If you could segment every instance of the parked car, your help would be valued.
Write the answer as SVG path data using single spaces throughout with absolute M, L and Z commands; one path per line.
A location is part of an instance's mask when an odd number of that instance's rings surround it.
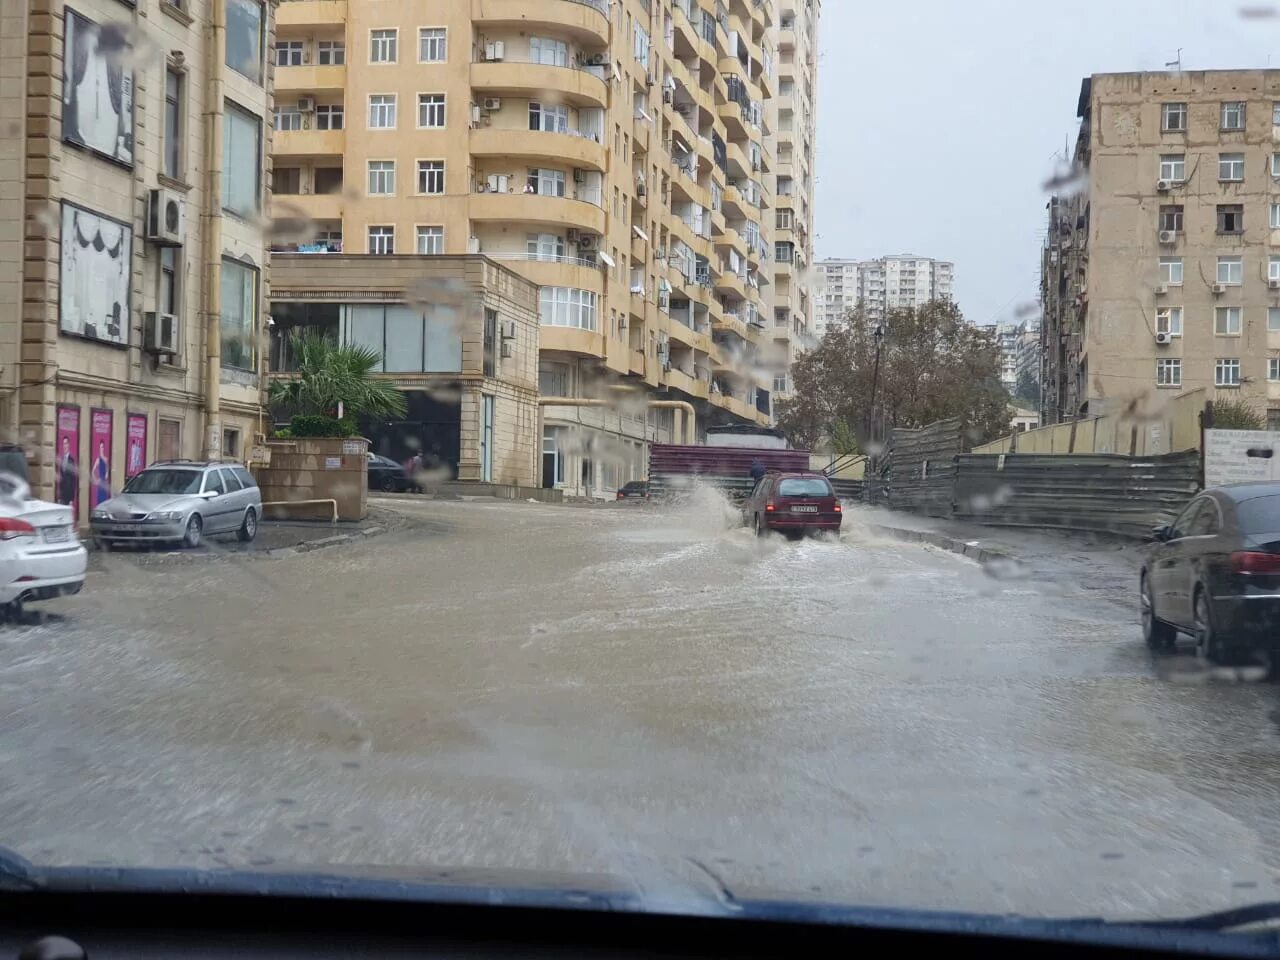
M 842 508 L 827 477 L 820 473 L 804 472 L 769 472 L 758 481 L 742 506 L 744 522 L 760 536 L 771 530 L 796 535 L 825 531 L 838 532 L 842 523 Z
M 1143 634 L 1152 649 L 1172 649 L 1180 632 L 1193 636 L 1198 654 L 1208 661 L 1226 663 L 1260 659 L 1280 651 L 1280 483 L 1250 483 L 1209 488 L 1193 499 L 1171 524 L 1153 529 L 1154 543 L 1141 569 L 1139 585 Z
M 368 489 L 389 492 L 403 492 L 417 490 L 417 485 L 403 465 L 387 457 L 370 453 L 368 457 Z
M 649 486 L 647 481 L 641 480 L 630 481 L 617 491 L 617 500 L 640 499 L 647 499 L 649 495 Z
M 16 471 L 0 468 L 0 608 L 11 620 L 20 615 L 25 603 L 50 599 L 80 592 L 84 582 L 88 555 L 78 536 L 73 511 L 70 506 L 32 498 L 25 477 L 25 458 L 20 477 Z
M 188 547 L 198 547 L 206 535 L 234 534 L 245 543 L 256 537 L 262 506 L 260 490 L 251 474 L 240 464 L 196 461 L 161 461 L 151 465 L 128 481 L 120 494 L 107 500 L 91 512 L 91 527 L 95 542 L 105 547 L 128 542 L 176 542 Z

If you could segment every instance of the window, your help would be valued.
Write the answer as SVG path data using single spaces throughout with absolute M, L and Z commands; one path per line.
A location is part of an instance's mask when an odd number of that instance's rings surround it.
M 539 294 L 541 323 L 550 326 L 572 327 L 594 331 L 596 327 L 597 295 L 593 292 L 576 288 L 542 286 Z
M 532 259 L 543 261 L 557 262 L 563 260 L 566 254 L 565 239 L 557 234 L 528 234 L 526 238 L 527 252 Z
M 262 82 L 263 23 L 263 4 L 257 0 L 228 0 L 226 8 L 225 53 L 224 61 L 226 65 L 256 83 Z
M 1274 307 L 1270 307 L 1268 310 L 1267 326 L 1268 332 L 1280 332 L 1280 308 Z
M 547 196 L 564 197 L 566 193 L 566 176 L 563 171 L 548 169 L 528 169 L 526 192 Z
M 282 105 L 275 108 L 273 115 L 273 128 L 277 131 L 297 131 L 302 129 L 302 117 L 296 105 Z
M 158 418 L 156 460 L 175 460 L 181 458 L 181 421 L 162 418 Z
M 1167 285 L 1180 286 L 1183 282 L 1184 269 L 1183 258 L 1179 257 L 1161 257 L 1159 262 L 1160 282 Z
M 277 67 L 300 66 L 303 62 L 303 41 L 277 41 L 276 46 L 276 55 L 275 62 Z
M 395 194 L 395 162 L 390 160 L 375 160 L 368 162 L 368 195 L 373 196 L 390 196 Z
M 446 28 L 419 28 L 419 62 L 441 62 L 447 59 Z
M 1183 205 L 1161 205 L 1159 213 L 1159 231 L 1181 232 L 1183 227 Z
M 374 129 L 393 129 L 396 125 L 396 94 L 375 94 L 369 96 L 369 128 Z
M 1268 357 L 1267 379 L 1273 382 L 1280 381 L 1280 357 Z
M 345 65 L 345 42 L 341 40 L 322 40 L 317 42 L 317 61 L 319 65 Z
M 260 208 L 262 169 L 261 153 L 262 143 L 262 130 L 259 118 L 227 102 L 224 109 L 222 196 L 223 208 L 235 214 L 246 217 L 256 215 Z
M 1238 256 L 1224 256 L 1217 259 L 1217 283 L 1224 284 L 1238 285 L 1242 283 L 1242 275 L 1243 271 L 1242 258 Z
M 1236 358 L 1220 358 L 1215 361 L 1215 386 L 1222 387 L 1235 387 L 1240 386 L 1241 376 L 1240 360 Z
M 233 259 L 223 258 L 221 266 L 221 322 L 221 366 L 250 371 L 255 371 L 258 309 L 258 271 Z
M 274 194 L 296 195 L 301 193 L 301 169 L 296 167 L 286 167 L 278 166 L 273 169 L 272 178 L 272 190 Z
M 1184 101 L 1180 103 L 1166 103 L 1162 105 L 1162 116 L 1161 127 L 1164 132 L 1179 132 L 1187 130 L 1187 105 Z
M 240 443 L 241 433 L 239 429 L 227 428 L 223 431 L 222 452 L 224 456 L 238 459 L 240 455 Z M 228 481 L 230 490 L 238 490 L 244 487 L 237 473 L 228 467 L 224 467 L 223 472 Z
M 446 117 L 445 94 L 418 94 L 418 127 L 423 128 L 443 128 L 446 124 Z
M 1217 205 L 1217 233 L 1222 234 L 1243 234 L 1243 206 L 1236 204 Z
M 1219 181 L 1243 182 L 1245 168 L 1244 155 L 1240 153 L 1221 153 L 1219 159 Z
M 419 226 L 416 231 L 417 247 L 417 253 L 424 255 L 440 255 L 444 253 L 444 226 Z
M 568 66 L 569 54 L 567 45 L 564 41 L 533 36 L 529 39 L 530 58 L 533 63 L 563 67 Z
M 634 42 L 633 46 L 634 58 L 643 67 L 647 69 L 649 64 L 650 36 L 637 22 L 633 31 Z
M 1162 155 L 1160 159 L 1159 179 L 1180 182 L 1185 180 L 1185 155 L 1181 154 L 1174 155 Z
M 419 194 L 443 194 L 445 190 L 445 162 L 441 160 L 420 160 L 417 164 L 417 189 Z
M 368 231 L 368 253 L 372 255 L 389 255 L 394 254 L 394 226 L 369 226 Z
M 776 211 L 775 224 L 778 229 L 791 230 L 793 225 L 793 210 L 790 208 L 780 208 Z
M 314 169 L 314 193 L 319 194 L 333 194 L 340 193 L 344 184 L 343 167 L 319 167 Z
M 529 129 L 534 131 L 557 132 L 567 132 L 569 128 L 568 119 L 568 108 L 563 105 L 552 105 L 531 101 L 529 105 Z
M 1242 308 L 1235 306 L 1215 307 L 1214 332 L 1216 336 L 1239 336 L 1241 332 L 1241 322 Z
M 317 105 L 315 109 L 315 116 L 316 130 L 340 130 L 344 128 L 344 108 L 342 104 L 335 104 L 331 105 Z
M 1280 102 L 1275 102 L 1273 105 L 1273 126 L 1280 126 Z
M 167 246 L 159 248 L 159 283 L 157 299 L 157 305 L 159 312 L 177 316 L 181 315 L 177 248 Z
M 397 58 L 397 29 L 392 29 L 371 30 L 370 63 L 395 63 Z
M 1156 361 L 1157 366 L 1156 375 L 1157 386 L 1176 387 L 1181 387 L 1181 358 L 1161 358 Z
M 497 337 L 498 315 L 496 310 L 489 308 L 484 308 L 483 349 L 483 366 L 482 371 L 484 376 L 494 376 L 496 372 Z
M 1269 206 L 1269 227 L 1272 229 L 1280 229 L 1280 203 L 1273 202 Z
M 1166 333 L 1172 336 L 1182 336 L 1182 325 L 1183 307 L 1163 307 L 1156 310 L 1156 333 Z
M 1272 178 L 1280 178 L 1280 153 L 1271 154 L 1270 170 Z
M 1229 131 L 1243 130 L 1245 126 L 1245 102 L 1222 102 L 1221 107 L 1221 115 L 1220 130 Z
M 1268 262 L 1268 281 L 1280 281 L 1280 257 L 1272 256 Z
M 783 241 L 775 243 L 775 261 L 781 263 L 789 263 L 793 262 L 794 256 L 794 249 L 792 243 Z
M 185 87 L 183 73 L 175 70 L 167 70 L 165 81 L 164 136 L 163 173 L 176 180 L 181 179 L 183 173 L 182 156 L 182 143 L 183 137 L 182 110 L 183 96 Z

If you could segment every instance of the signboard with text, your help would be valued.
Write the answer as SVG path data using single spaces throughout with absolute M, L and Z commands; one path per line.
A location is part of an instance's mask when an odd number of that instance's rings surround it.
M 1205 483 L 1207 487 L 1236 483 L 1280 480 L 1280 432 L 1273 431 L 1212 429 L 1205 431 Z

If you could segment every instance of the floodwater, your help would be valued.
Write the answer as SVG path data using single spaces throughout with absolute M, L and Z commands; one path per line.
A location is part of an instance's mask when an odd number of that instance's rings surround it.
M 657 904 L 705 896 L 710 876 L 740 896 L 760 893 L 868 904 L 1048 915 L 1169 916 L 1272 898 L 1280 875 L 1280 686 L 1228 681 L 1147 655 L 1123 583 L 1108 595 L 1074 579 L 1081 558 L 1004 580 L 951 553 L 874 535 L 854 508 L 840 540 L 795 542 L 751 537 L 717 496 L 703 491 L 682 507 L 624 504 L 590 508 L 520 503 L 385 500 L 408 525 L 352 544 L 297 556 L 146 565 L 112 554 L 81 596 L 49 606 L 61 616 L 0 632 L 0 841 L 37 862 L 219 867 L 472 867 L 610 875 Z

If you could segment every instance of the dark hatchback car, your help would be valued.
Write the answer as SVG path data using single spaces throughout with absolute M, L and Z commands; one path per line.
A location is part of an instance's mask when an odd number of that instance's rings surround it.
M 1197 653 L 1210 662 L 1229 663 L 1261 659 L 1280 651 L 1280 483 L 1258 483 L 1222 486 L 1206 490 L 1190 502 L 1172 523 L 1152 531 L 1156 541 L 1143 565 L 1140 577 L 1140 599 L 1144 638 L 1152 649 L 1171 649 L 1180 631 L 1195 638 Z
M 647 481 L 630 481 L 617 491 L 616 500 L 643 499 L 647 499 L 649 495 L 649 486 Z
M 793 535 L 826 531 L 839 532 L 842 522 L 842 508 L 828 479 L 820 473 L 805 472 L 768 473 L 759 480 L 742 506 L 744 522 L 760 536 L 771 530 Z
M 403 492 L 416 490 L 416 484 L 408 474 L 404 466 L 387 457 L 369 453 L 368 468 L 368 489 L 389 492 Z

